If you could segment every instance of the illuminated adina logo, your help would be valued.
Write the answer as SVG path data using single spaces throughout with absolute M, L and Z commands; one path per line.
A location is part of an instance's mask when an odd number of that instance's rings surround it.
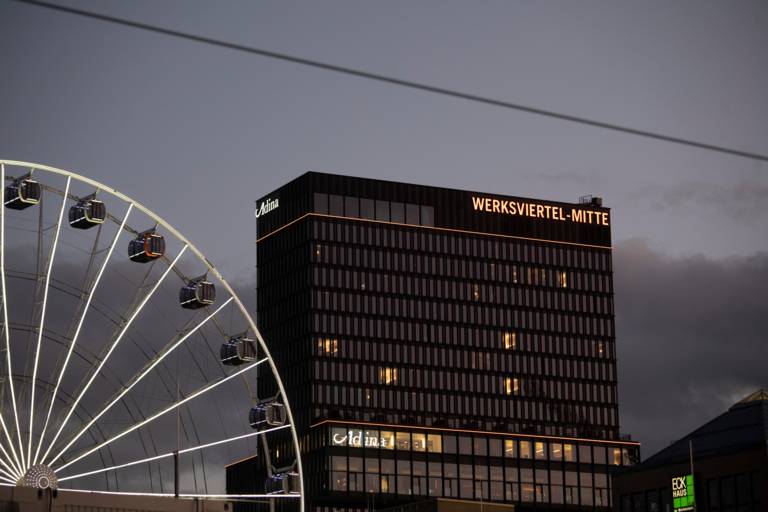
M 263 215 L 269 212 L 278 208 L 279 204 L 279 199 L 267 199 L 262 202 L 258 208 L 255 213 L 256 219 Z
M 377 447 L 386 448 L 388 447 L 388 443 L 387 439 L 373 436 L 365 436 L 361 430 L 350 430 L 344 435 L 336 433 L 332 436 L 333 444 L 341 446 L 362 447 Z

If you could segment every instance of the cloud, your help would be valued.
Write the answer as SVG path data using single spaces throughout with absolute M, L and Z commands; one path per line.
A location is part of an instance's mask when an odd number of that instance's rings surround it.
M 763 221 L 768 214 L 768 184 L 764 172 L 758 177 L 737 179 L 727 184 L 718 184 L 699 181 L 687 181 L 671 185 L 659 186 L 649 186 L 639 192 L 639 196 L 650 199 L 655 209 L 668 211 L 672 210 L 689 209 L 712 211 L 729 216 L 751 225 Z
M 768 297 L 765 293 L 765 285 L 768 281 L 768 253 L 759 253 L 752 256 L 712 259 L 701 256 L 672 258 L 653 251 L 644 240 L 630 240 L 616 245 L 614 260 L 619 370 L 622 429 L 643 442 L 643 456 L 647 457 L 724 411 L 737 400 L 758 388 L 768 387 L 764 364 L 768 351 L 768 340 L 763 326 L 768 315 Z

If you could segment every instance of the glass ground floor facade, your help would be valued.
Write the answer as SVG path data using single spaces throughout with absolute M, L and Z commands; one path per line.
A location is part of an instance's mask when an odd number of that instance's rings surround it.
M 443 498 L 516 504 L 519 510 L 607 510 L 611 505 L 611 475 L 616 469 L 633 465 L 639 460 L 639 444 L 628 441 L 608 441 L 432 428 L 401 427 L 382 424 L 325 421 L 312 426 L 308 441 L 309 452 L 304 455 L 311 510 L 320 512 L 341 511 L 363 511 L 426 498 Z

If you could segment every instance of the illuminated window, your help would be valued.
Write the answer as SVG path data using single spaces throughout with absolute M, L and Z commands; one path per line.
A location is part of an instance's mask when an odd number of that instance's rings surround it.
M 315 247 L 315 256 L 319 257 L 320 255 L 321 257 L 322 250 L 322 246 L 319 244 L 318 243 Z
M 381 448 L 388 449 L 395 449 L 395 433 L 391 431 L 381 431 L 380 444 Z
M 505 393 L 508 395 L 513 395 L 518 396 L 520 393 L 520 383 L 518 378 L 511 378 L 507 377 L 504 381 Z
M 508 439 L 504 441 L 504 448 L 505 456 L 508 457 L 515 457 L 515 441 L 510 439 Z
M 521 500 L 525 502 L 533 502 L 534 496 L 534 485 L 531 483 L 522 483 L 521 486 Z
M 565 461 L 570 462 L 575 462 L 575 449 L 573 445 L 569 444 L 564 444 L 563 447 L 563 457 Z
M 611 460 L 611 464 L 616 465 L 621 465 L 621 449 L 619 448 L 613 448 L 612 451 L 611 456 L 612 454 Z
M 520 441 L 519 444 L 520 458 L 525 459 L 531 459 L 532 457 L 531 443 L 528 441 Z
M 630 452 L 627 448 L 622 448 L 622 464 L 626 466 L 633 465 L 633 461 Z
M 473 287 L 472 295 L 474 300 L 479 300 L 480 296 L 480 294 L 479 285 L 475 284 Z
M 514 283 L 518 283 L 518 273 L 517 266 L 513 266 L 512 269 L 512 282 Z
M 559 283 L 558 283 L 561 288 L 567 288 L 568 286 L 567 273 L 563 271 L 559 272 L 558 273 Z
M 562 446 L 560 443 L 550 443 L 550 460 L 562 460 L 563 457 Z
M 425 434 L 421 433 L 412 433 L 412 441 L 413 451 L 417 451 L 421 452 L 425 451 L 426 447 L 426 438 Z
M 544 442 L 535 442 L 535 458 L 538 459 L 546 460 L 547 456 L 546 450 L 546 446 Z
M 516 337 L 517 339 L 516 333 L 510 333 L 508 332 L 503 334 L 504 344 L 504 348 L 510 350 L 514 350 L 516 347 Z
M 390 492 L 389 487 L 389 477 L 387 476 L 381 476 L 381 491 L 382 493 L 386 493 Z
M 598 345 L 598 352 L 599 356 L 602 356 L 604 353 L 604 344 L 601 342 L 599 342 Z
M 387 367 L 379 369 L 379 383 L 386 384 L 388 385 L 397 383 L 398 379 L 398 369 L 394 368 Z
M 395 442 L 398 450 L 410 450 L 410 434 L 407 432 L 396 432 L 396 438 Z
M 434 453 L 438 453 L 442 452 L 442 435 L 438 434 L 429 434 L 427 437 L 427 447 L 428 451 Z
M 330 338 L 322 338 L 318 340 L 318 348 L 322 353 L 327 354 L 338 354 L 338 340 Z
M 347 472 L 331 472 L 331 486 L 332 490 L 343 491 L 347 490 Z

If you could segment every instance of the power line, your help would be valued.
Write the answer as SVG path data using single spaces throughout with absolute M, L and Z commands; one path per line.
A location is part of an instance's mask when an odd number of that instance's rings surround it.
M 430 85 L 373 73 L 361 70 L 238 44 L 115 17 L 38 0 L 14 0 L 18 2 L 103 21 L 228 49 L 307 66 L 352 76 L 428 92 L 469 101 L 523 112 L 642 137 L 760 161 L 768 162 L 768 155 L 745 151 L 652 132 L 538 108 Z

